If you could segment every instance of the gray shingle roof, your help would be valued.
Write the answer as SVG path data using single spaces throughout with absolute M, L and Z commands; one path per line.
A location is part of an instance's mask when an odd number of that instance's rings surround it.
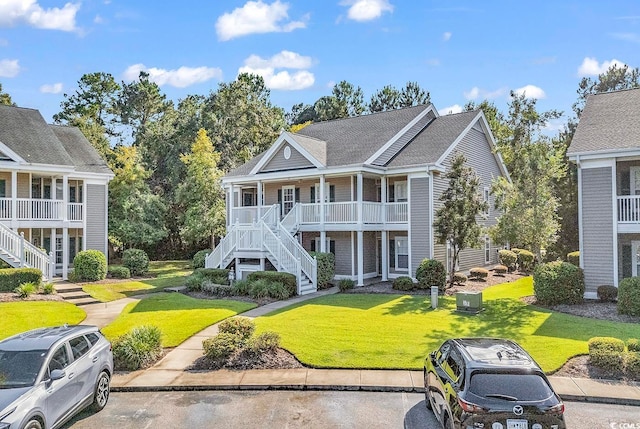
M 106 163 L 100 155 L 88 141 L 79 129 L 75 127 L 62 126 L 56 125 L 49 125 L 54 133 L 63 145 L 65 149 L 70 156 L 77 171 L 94 173 L 113 174 L 109 168 Z
M 580 154 L 590 152 L 614 151 L 621 149 L 640 148 L 640 89 L 634 89 L 591 95 L 587 99 L 586 104 L 570 146 L 567 151 L 568 155 Z
M 295 137 L 296 142 L 310 153 L 313 157 L 317 159 L 321 164 L 326 166 L 327 158 L 327 142 L 298 134 Z

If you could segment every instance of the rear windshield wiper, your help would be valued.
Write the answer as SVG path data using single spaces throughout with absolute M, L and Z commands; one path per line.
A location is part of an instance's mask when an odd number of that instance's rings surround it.
M 512 396 L 501 394 L 486 394 L 485 397 L 495 398 L 508 400 L 509 401 L 516 401 L 519 399 L 517 398 Z

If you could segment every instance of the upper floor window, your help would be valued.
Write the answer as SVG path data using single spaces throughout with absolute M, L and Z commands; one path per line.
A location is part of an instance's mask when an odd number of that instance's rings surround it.
M 483 192 L 483 202 L 486 203 L 485 209 L 484 211 L 484 215 L 488 216 L 490 213 L 490 188 L 488 187 L 484 187 Z
M 390 185 L 389 193 L 390 193 L 389 197 L 389 201 L 396 202 L 407 202 L 408 198 L 407 181 L 395 181 L 391 187 Z
M 5 198 L 6 196 L 6 180 L 4 179 L 0 179 L 0 198 Z

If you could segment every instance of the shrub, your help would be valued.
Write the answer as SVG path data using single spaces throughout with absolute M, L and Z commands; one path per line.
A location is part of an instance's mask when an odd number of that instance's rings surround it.
M 528 272 L 534 267 L 535 259 L 535 255 L 531 252 L 520 248 L 517 254 L 517 262 L 518 266 L 521 271 Z
M 280 282 L 274 281 L 270 281 L 266 279 L 261 279 L 254 281 L 250 281 L 251 287 L 249 294 L 252 298 L 258 299 L 263 298 L 272 298 L 280 300 L 288 299 L 291 296 L 286 286 Z
M 400 276 L 402 277 L 394 278 L 392 288 L 397 290 L 404 291 L 409 291 L 414 289 L 415 285 L 412 278 L 407 276 Z
M 201 268 L 205 268 L 205 261 L 206 257 L 213 251 L 210 249 L 205 249 L 199 251 L 194 254 L 192 261 L 192 268 L 195 269 Z
M 225 360 L 233 354 L 237 350 L 240 348 L 242 341 L 239 336 L 226 332 L 221 332 L 214 337 L 206 339 L 202 343 L 205 356 L 210 359 L 218 361 Z
M 332 253 L 314 252 L 310 252 L 311 257 L 316 257 L 317 263 L 317 277 L 318 289 L 324 289 L 330 286 L 330 283 L 333 279 L 335 275 L 335 255 Z
M 224 285 L 213 283 L 208 280 L 204 280 L 201 286 L 201 291 L 211 295 L 222 296 L 222 297 L 227 296 L 231 296 L 233 293 L 233 288 L 229 285 Z
M 280 337 L 278 333 L 269 331 L 263 333 L 250 339 L 247 345 L 247 348 L 249 352 L 256 354 L 272 351 L 280 347 Z
M 454 284 L 462 285 L 466 283 L 468 279 L 468 278 L 464 273 L 460 272 L 456 272 L 455 274 L 454 272 Z
M 618 290 L 615 286 L 609 285 L 602 285 L 597 287 L 597 295 L 599 300 L 603 302 L 614 302 L 616 299 L 618 294 Z
M 416 277 L 418 281 L 418 288 L 423 289 L 430 289 L 431 286 L 438 286 L 440 291 L 444 291 L 446 287 L 446 271 L 444 266 L 440 261 L 432 259 L 424 259 L 417 268 L 416 273 Z
M 634 339 L 629 339 L 627 342 L 627 347 L 628 351 L 633 352 L 640 352 L 640 340 L 638 339 L 632 338 Z
M 224 285 L 229 284 L 229 271 L 231 271 L 227 269 L 213 268 L 200 268 L 195 270 L 194 270 L 193 274 L 200 276 L 202 278 L 210 281 L 217 284 Z
M 147 273 L 149 269 L 149 259 L 145 251 L 140 249 L 128 249 L 123 252 L 122 265 L 129 268 L 131 275 L 136 276 L 143 275 Z
M 205 280 L 204 276 L 196 273 L 194 273 L 189 276 L 185 279 L 185 284 L 190 291 L 200 291 Z
M 473 280 L 478 280 L 485 279 L 488 277 L 489 271 L 486 269 L 477 267 L 475 268 L 470 269 L 470 273 L 469 277 Z
M 290 273 L 273 271 L 258 271 L 250 273 L 247 277 L 247 280 L 252 283 L 257 280 L 264 279 L 270 282 L 276 282 L 280 283 L 284 285 L 288 292 L 288 296 L 286 297 L 297 295 L 297 281 L 296 276 Z
M 593 351 L 602 350 L 620 353 L 624 351 L 625 347 L 625 342 L 617 338 L 611 337 L 592 337 L 588 342 L 589 351 L 590 355 Z
M 630 278 L 626 278 L 621 281 L 618 288 L 618 297 L 617 310 L 619 314 L 625 314 L 633 316 L 640 316 L 640 277 L 632 277 Z
M 350 279 L 341 279 L 338 284 L 339 290 L 342 292 L 349 290 L 354 288 L 355 284 L 354 280 Z
M 43 294 L 48 295 L 55 294 L 56 292 L 55 288 L 53 283 L 50 282 L 43 285 L 42 284 L 41 290 Z
M 235 282 L 234 280 L 232 287 L 232 291 L 233 295 L 242 296 L 250 295 L 249 294 L 251 287 L 251 283 L 247 280 L 236 280 Z
M 162 354 L 162 345 L 161 341 L 162 333 L 158 327 L 149 325 L 136 327 L 114 341 L 112 346 L 115 368 L 121 370 L 135 370 L 147 367 L 159 359 Z
M 5 269 L 0 269 L 0 292 L 11 292 L 22 284 L 25 283 L 33 283 L 40 284 L 42 280 L 42 273 L 40 270 L 33 268 L 9 268 Z
M 218 327 L 219 333 L 226 333 L 238 336 L 241 343 L 245 342 L 252 336 L 255 331 L 255 323 L 252 319 L 245 317 L 231 317 L 233 318 L 228 318 L 219 323 Z
M 124 266 L 110 266 L 108 269 L 108 275 L 113 278 L 123 279 L 127 279 L 131 277 L 131 274 L 130 269 Z
M 537 301 L 543 305 L 570 304 L 577 304 L 583 302 L 583 298 L 585 287 L 583 270 L 575 265 L 564 262 L 557 261 L 538 265 L 535 269 L 533 274 L 534 286 L 534 291 Z
M 507 267 L 510 270 L 514 270 L 516 266 L 517 258 L 517 254 L 510 250 L 506 249 L 501 249 L 498 253 L 498 257 L 500 264 Z
M 14 289 L 14 292 L 19 295 L 20 298 L 27 298 L 38 291 L 38 284 L 32 282 L 28 282 L 22 284 Z
M 508 269 L 507 266 L 503 265 L 497 265 L 493 267 L 493 272 L 494 270 L 495 275 L 499 275 L 501 276 L 507 273 Z
M 605 369 L 612 371 L 620 371 L 623 367 L 624 363 L 623 356 L 623 352 L 615 352 L 605 349 L 600 350 L 595 350 L 589 354 L 590 362 L 594 365 L 599 367 Z
M 567 262 L 568 262 L 576 266 L 579 266 L 580 262 L 580 253 L 579 251 L 575 251 L 567 254 Z
M 106 277 L 107 269 L 107 263 L 106 256 L 101 252 L 97 250 L 86 250 L 78 253 L 74 258 L 74 273 L 80 281 L 95 281 L 104 279 Z
M 640 353 L 630 351 L 623 354 L 623 358 L 625 371 L 631 377 L 636 379 L 640 379 Z

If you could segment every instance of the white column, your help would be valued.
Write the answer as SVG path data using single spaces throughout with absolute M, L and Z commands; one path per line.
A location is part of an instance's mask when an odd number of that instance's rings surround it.
M 63 241 L 62 252 L 62 276 L 63 280 L 68 279 L 69 255 L 69 236 L 67 227 L 63 227 L 63 236 L 62 243 Z
M 325 253 L 323 252 L 327 252 L 326 245 L 326 231 L 322 230 L 320 233 L 320 247 L 319 251 Z
M 56 230 L 55 228 L 51 228 L 50 235 L 50 251 L 52 251 L 54 255 L 53 261 L 54 265 L 53 269 L 55 275 L 56 268 L 55 263 L 57 258 L 56 257 L 57 252 L 56 251 Z
M 361 226 L 363 217 L 362 218 L 363 193 L 363 177 L 362 173 L 358 173 L 357 178 L 357 221 Z
M 257 204 L 259 214 L 262 215 L 261 210 L 261 209 L 263 205 L 263 186 L 262 181 L 258 181 L 257 184 L 257 192 L 256 199 L 257 197 L 256 206 Z
M 351 253 L 351 277 L 353 278 L 356 274 L 355 268 L 356 264 L 356 247 L 354 246 L 355 236 L 355 232 L 351 231 L 350 241 Z
M 435 259 L 434 250 L 434 242 L 435 242 L 433 225 L 434 219 L 433 220 L 434 214 L 434 172 L 430 170 L 429 175 L 429 211 L 429 258 Z
M 388 236 L 388 231 L 384 230 L 382 232 L 381 245 L 382 259 L 381 257 L 382 269 L 382 281 L 388 281 L 388 271 L 389 263 L 388 258 L 389 254 L 388 243 L 389 243 Z
M 63 195 L 62 212 L 63 210 L 62 217 L 63 221 L 67 221 L 68 219 L 68 212 L 69 196 L 68 175 L 64 175 L 63 178 L 62 184 L 63 188 Z
M 234 197 L 234 189 L 233 185 L 230 185 L 229 188 L 228 201 L 229 213 L 228 226 L 232 225 L 235 221 L 235 219 L 233 219 Z
M 617 159 L 613 158 L 611 173 L 612 171 L 612 197 L 613 217 L 612 221 L 613 229 L 612 239 L 613 249 L 613 285 L 618 288 L 619 278 L 619 266 L 620 260 L 619 256 L 618 239 L 617 227 L 618 221 L 617 191 Z
M 17 186 L 18 184 L 17 171 L 12 171 L 11 174 L 11 216 L 13 222 L 17 219 Z
M 325 178 L 323 174 L 320 177 L 319 191 L 320 211 L 320 227 L 321 231 L 320 236 L 320 252 L 327 252 L 326 245 L 326 241 L 325 218 Z
M 358 258 L 357 279 L 357 286 L 363 286 L 364 284 L 363 280 L 364 280 L 363 274 L 364 268 L 364 259 L 363 252 L 364 254 L 363 234 L 363 230 L 359 230 L 357 233 L 357 243 L 358 249 L 357 253 Z

